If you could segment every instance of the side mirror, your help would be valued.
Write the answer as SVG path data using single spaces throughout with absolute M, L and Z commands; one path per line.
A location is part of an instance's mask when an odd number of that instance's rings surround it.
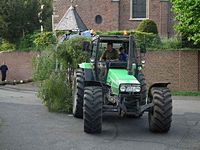
M 88 41 L 83 41 L 82 46 L 82 51 L 88 51 L 89 53 L 90 49 L 90 42 Z
M 140 47 L 140 53 L 144 53 L 145 55 L 146 51 L 146 47 L 145 44 L 141 44 Z

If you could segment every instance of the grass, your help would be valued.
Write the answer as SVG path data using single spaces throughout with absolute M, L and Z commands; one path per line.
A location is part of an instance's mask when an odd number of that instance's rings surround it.
M 200 96 L 200 91 L 191 91 L 193 92 L 189 91 L 185 92 L 187 91 L 173 91 L 172 94 L 174 96 Z

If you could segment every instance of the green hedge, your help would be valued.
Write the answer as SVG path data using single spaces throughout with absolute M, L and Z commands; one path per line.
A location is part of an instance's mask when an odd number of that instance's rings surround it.
M 1 40 L 0 43 L 0 51 L 11 51 L 15 50 L 16 47 L 15 44 L 9 43 L 9 42 L 5 40 Z
M 141 21 L 136 30 L 141 32 L 152 33 L 154 34 L 158 34 L 158 31 L 156 23 L 152 20 L 149 19 Z
M 56 43 L 56 39 L 53 33 L 54 32 L 38 32 L 31 34 L 27 35 L 23 38 L 17 43 L 17 50 L 22 51 L 31 51 L 29 50 L 36 51 L 42 51 L 48 49 L 52 49 L 53 45 Z
M 140 44 L 145 43 L 147 47 L 150 47 L 154 45 L 160 44 L 161 41 L 160 40 L 159 36 L 155 34 L 151 33 L 142 32 L 138 31 L 127 31 L 127 35 L 133 35 L 135 39 L 137 47 L 138 45 L 138 48 Z M 102 35 L 124 35 L 124 31 L 112 31 L 108 32 L 97 32 L 97 34 Z

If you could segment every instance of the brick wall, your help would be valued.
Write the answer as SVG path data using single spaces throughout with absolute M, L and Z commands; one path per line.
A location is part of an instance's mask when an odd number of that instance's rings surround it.
M 155 82 L 171 82 L 170 88 L 173 90 L 178 90 L 195 91 L 199 90 L 199 84 L 200 75 L 199 73 L 200 61 L 199 62 L 200 57 L 198 51 L 154 51 L 146 53 L 146 62 L 144 72 L 146 80 L 148 85 L 150 85 Z M 32 57 L 37 53 L 17 52 L 5 52 L 0 54 L 0 63 L 5 60 L 9 68 L 8 78 L 6 79 L 11 80 L 30 79 L 32 75 Z
M 148 52 L 146 56 L 146 63 L 144 71 L 148 86 L 156 82 L 162 82 L 162 81 L 166 82 L 170 82 L 171 84 L 169 87 L 173 90 L 192 91 L 196 91 L 200 88 L 198 87 L 199 83 L 199 62 L 198 51 L 168 51 L 164 52 L 159 51 L 155 52 Z
M 7 80 L 20 80 L 31 79 L 32 77 L 32 57 L 37 54 L 36 53 L 30 52 L 1 52 L 0 55 L 0 63 L 1 65 L 3 61 L 5 61 L 7 66 L 9 70 L 7 76 Z
M 82 1 L 78 1 L 77 3 L 78 7 L 76 7 L 78 14 L 79 14 L 83 21 L 89 29 L 93 29 L 97 31 L 99 30 L 103 31 L 118 30 L 119 26 L 119 2 L 115 2 L 110 0 L 86 0 Z M 70 6 L 71 5 L 70 1 L 64 0 L 54 0 L 54 15 L 55 15 L 54 19 L 54 23 L 56 24 L 60 21 L 64 14 Z M 101 24 L 96 24 L 95 22 L 95 18 L 97 15 L 101 15 L 103 20 Z

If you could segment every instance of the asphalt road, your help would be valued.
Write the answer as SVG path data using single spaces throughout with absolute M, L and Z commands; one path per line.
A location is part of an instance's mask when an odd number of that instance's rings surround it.
M 36 96 L 36 92 L 29 90 L 30 91 L 25 91 L 14 89 L 4 88 L 0 88 L 0 150 L 148 150 L 200 150 L 200 97 L 192 98 L 194 97 L 174 97 L 173 106 L 173 120 L 171 130 L 166 134 L 154 134 L 149 131 L 148 126 L 148 118 L 146 113 L 141 119 L 126 118 L 122 118 L 115 115 L 106 115 L 103 119 L 103 130 L 102 134 L 96 135 L 90 135 L 83 132 L 83 120 L 73 118 L 72 115 L 52 113 L 49 113 L 45 107 Z

